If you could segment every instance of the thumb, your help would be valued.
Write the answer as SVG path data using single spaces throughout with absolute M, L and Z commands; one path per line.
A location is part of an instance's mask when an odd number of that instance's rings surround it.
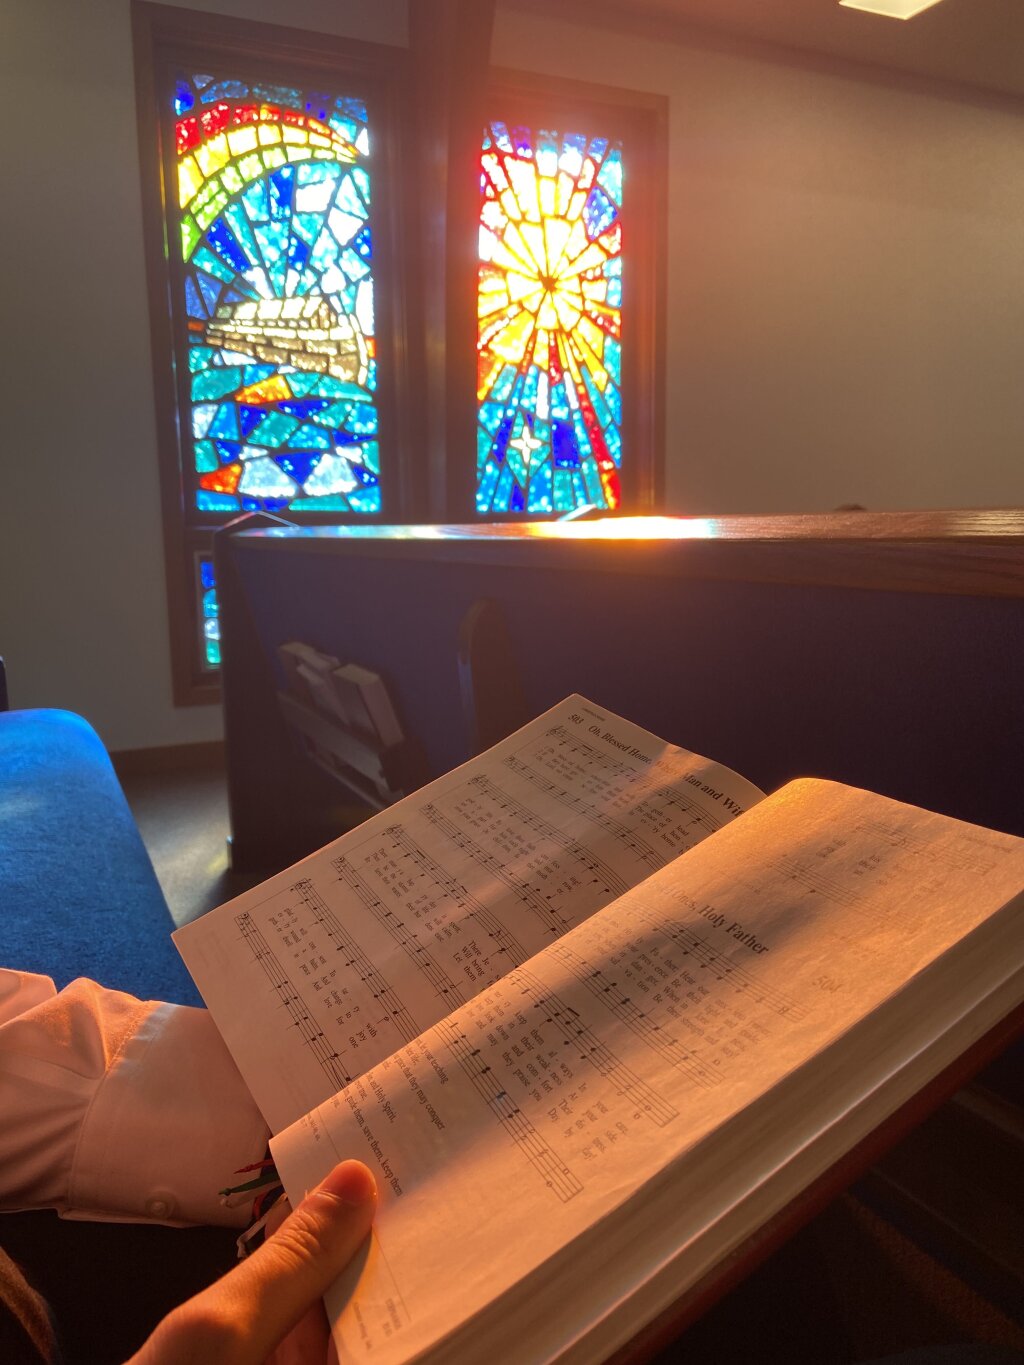
M 341 1162 L 303 1201 L 262 1246 L 222 1279 L 166 1317 L 135 1359 L 135 1365 L 174 1365 L 185 1360 L 197 1365 L 261 1365 L 276 1345 L 337 1278 L 368 1235 L 376 1206 L 376 1187 L 370 1171 L 359 1161 Z

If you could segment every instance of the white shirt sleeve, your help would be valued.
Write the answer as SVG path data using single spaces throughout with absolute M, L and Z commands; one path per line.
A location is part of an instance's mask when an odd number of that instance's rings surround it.
M 264 1156 L 269 1132 L 207 1011 L 197 1008 L 139 1000 L 84 979 L 76 980 L 58 994 L 49 978 L 0 968 L 0 1209 L 56 1208 L 65 1218 L 243 1226 L 249 1221 L 249 1201 L 230 1209 L 221 1202 L 219 1190 L 252 1178 L 235 1172 Z

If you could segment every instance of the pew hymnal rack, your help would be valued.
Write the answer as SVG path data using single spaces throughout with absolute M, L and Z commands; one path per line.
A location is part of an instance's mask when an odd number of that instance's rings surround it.
M 720 1265 L 1021 1004 L 1024 993 L 1024 841 L 825 781 L 802 779 L 767 797 L 737 774 L 666 743 L 575 696 L 488 751 L 385 811 L 287 871 L 177 932 L 176 941 L 275 1136 L 271 1146 L 293 1201 L 344 1157 L 359 1156 L 377 1173 L 381 1208 L 368 1249 L 326 1298 L 342 1359 L 362 1362 L 602 1362 Z

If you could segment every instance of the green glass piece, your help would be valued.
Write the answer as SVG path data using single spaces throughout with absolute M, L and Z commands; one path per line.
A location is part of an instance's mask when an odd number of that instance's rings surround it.
M 215 446 L 211 440 L 196 440 L 194 444 L 195 456 L 195 468 L 198 473 L 211 472 L 216 470 L 220 466 Z
M 363 168 L 359 167 L 355 167 L 352 172 L 352 177 L 359 194 L 365 205 L 369 205 L 370 199 L 370 181 L 369 176 Z
M 348 502 L 342 494 L 332 494 L 322 497 L 304 497 L 293 500 L 289 505 L 289 510 L 296 511 L 322 512 L 327 511 L 346 511 L 350 510 Z
M 296 432 L 290 444 L 293 449 L 317 449 L 321 450 L 332 449 L 334 443 L 324 429 L 315 425 L 311 422 L 307 422 Z
M 592 458 L 585 459 L 582 471 L 589 501 L 599 506 L 605 506 L 605 495 L 595 463 Z
M 375 474 L 379 475 L 380 471 L 380 457 L 379 446 L 377 442 L 368 442 L 362 447 L 363 455 L 363 462 L 366 467 Z
M 235 274 L 225 263 L 204 245 L 195 253 L 194 264 L 225 282 L 230 284 L 235 278 Z
M 239 173 L 245 182 L 256 180 L 263 173 L 264 167 L 258 153 L 252 152 L 236 163 Z
M 192 395 L 194 402 L 209 401 L 226 395 L 233 392 L 239 387 L 240 367 L 229 366 L 218 368 L 212 368 L 192 377 Z
M 353 409 L 353 400 L 342 402 L 336 402 L 316 415 L 316 421 L 321 425 L 327 427 L 344 427 L 348 421 Z M 361 400 L 365 397 L 361 389 L 358 394 L 353 396 Z
M 188 357 L 188 364 L 190 372 L 195 373 L 208 367 L 219 352 L 217 348 L 194 344 L 189 346 Z
M 299 420 L 280 412 L 272 412 L 268 417 L 264 418 L 255 434 L 259 447 L 271 449 L 279 449 L 300 424 Z
M 571 474 L 563 470 L 555 470 L 554 475 L 554 511 L 561 512 L 572 510 L 576 506 L 573 490 Z
M 380 491 L 378 487 L 356 489 L 350 495 L 352 510 L 363 513 L 372 514 L 380 511 L 381 503 Z
M 277 372 L 277 366 L 270 364 L 254 364 L 245 366 L 243 374 L 243 381 L 241 386 L 248 387 L 261 382 Z
M 338 207 L 344 211 L 360 219 L 365 219 L 367 215 L 367 204 L 361 196 L 355 178 L 356 172 L 352 171 L 342 182 L 337 193 L 336 203 Z
M 188 261 L 197 245 L 201 240 L 202 234 L 191 215 L 183 215 L 181 222 L 182 260 Z
M 288 374 L 288 383 L 295 397 L 300 398 L 320 393 L 319 385 L 321 377 L 313 372 L 296 372 Z

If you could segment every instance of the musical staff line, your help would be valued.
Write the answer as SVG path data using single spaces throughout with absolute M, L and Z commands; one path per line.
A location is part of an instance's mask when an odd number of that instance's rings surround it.
M 512 875 L 498 858 L 489 852 L 431 802 L 421 808 L 422 815 L 436 828 L 447 836 L 455 845 L 489 873 L 515 893 L 518 899 L 540 919 L 546 933 L 558 936 L 573 926 L 555 907 L 549 905 L 541 896 Z
M 878 819 L 865 821 L 862 831 L 886 842 L 891 848 L 902 848 L 913 854 L 926 856 L 929 863 L 942 865 L 959 871 L 963 870 L 983 876 L 993 868 L 993 859 L 991 849 L 972 849 L 958 845 L 942 845 L 926 839 L 908 830 L 899 829 Z
M 291 890 L 300 896 L 314 918 L 331 941 L 335 951 L 343 953 L 346 966 L 355 968 L 362 983 L 369 988 L 374 998 L 385 1012 L 386 1018 L 406 1041 L 411 1041 L 423 1031 L 392 986 L 345 929 L 310 879 L 303 879 L 293 885 Z
M 860 903 L 863 899 L 863 895 L 839 879 L 831 877 L 827 873 L 808 866 L 789 855 L 781 854 L 774 861 L 774 868 L 783 878 L 795 881 L 806 890 L 823 895 L 836 904 L 849 908 L 864 908 Z
M 664 785 L 669 778 L 660 764 L 653 769 L 638 771 L 564 726 L 556 724 L 544 736 L 585 759 L 588 766 L 599 768 L 625 779 L 624 786 L 631 789 L 632 814 L 637 823 L 642 822 L 645 811 L 654 812 L 667 807 L 676 809 L 692 824 L 700 825 L 708 835 L 718 828 L 719 824 L 698 801 L 681 787 Z M 582 797 L 572 793 L 516 753 L 505 757 L 504 764 L 557 801 L 601 826 L 631 849 L 654 870 L 658 869 L 681 850 L 677 847 L 661 854 L 635 827 Z M 520 753 L 527 753 L 534 745 L 525 747 Z M 645 788 L 650 791 L 652 797 L 644 796 Z
M 732 958 L 723 957 L 711 944 L 691 927 L 678 921 L 660 919 L 651 922 L 682 949 L 684 956 L 693 955 L 699 969 L 709 970 L 720 980 L 729 980 L 736 990 L 751 994 L 759 1003 L 766 1004 L 775 1013 L 799 1021 L 806 1016 L 807 1009 L 794 998 L 761 980 L 758 975 Z
M 504 1089 L 490 1066 L 483 1063 L 481 1049 L 473 1048 L 469 1037 L 456 1025 L 446 1019 L 435 1027 L 465 1074 L 510 1136 L 547 1184 L 564 1204 L 584 1189 L 583 1184 L 556 1154 Z
M 527 959 L 528 953 L 497 916 L 479 901 L 411 836 L 402 824 L 394 824 L 385 831 L 411 860 L 421 874 L 429 878 L 442 893 L 475 921 L 482 932 L 493 942 L 494 952 L 505 956 L 516 966 Z
M 487 775 L 481 774 L 471 780 L 469 784 L 496 804 L 500 809 L 512 811 L 522 826 L 555 843 L 567 854 L 581 863 L 603 883 L 607 892 L 616 895 L 624 894 L 631 886 L 606 861 L 497 785 Z
M 711 1088 L 720 1082 L 721 1074 L 705 1063 L 663 1026 L 656 1022 L 629 997 L 625 995 L 614 979 L 609 978 L 605 972 L 595 969 L 562 941 L 551 950 L 598 1001 L 645 1042 L 678 1069 L 706 1088 Z
M 377 922 L 403 950 L 449 1008 L 453 1008 L 466 1000 L 462 991 L 405 922 L 389 908 L 353 866 L 344 854 L 330 861 L 340 880 L 356 894 Z
M 332 1047 L 310 1013 L 308 1007 L 279 961 L 262 932 L 253 921 L 251 913 L 243 912 L 234 917 L 242 939 L 246 941 L 256 960 L 268 979 L 317 1062 L 338 1089 L 354 1080 L 337 1051 Z
M 615 1053 L 583 1022 L 579 1013 L 528 971 L 520 967 L 510 978 L 531 1001 L 532 1008 L 544 1012 L 544 1022 L 554 1025 L 562 1034 L 564 1044 L 574 1047 L 579 1057 L 592 1065 L 643 1114 L 661 1128 L 678 1116 L 678 1111 L 617 1057 Z

